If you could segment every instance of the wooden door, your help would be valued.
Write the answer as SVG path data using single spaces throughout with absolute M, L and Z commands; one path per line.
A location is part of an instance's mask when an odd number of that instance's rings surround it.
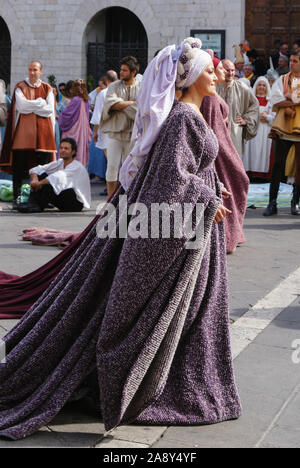
M 294 40 L 300 39 L 300 0 L 246 0 L 246 38 L 250 43 L 251 48 L 257 49 L 260 55 L 266 59 L 278 51 L 275 47 L 275 41 L 287 41 L 291 46 Z

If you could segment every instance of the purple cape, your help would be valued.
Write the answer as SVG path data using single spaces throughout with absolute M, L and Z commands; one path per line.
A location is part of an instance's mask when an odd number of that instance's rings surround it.
M 216 170 L 219 178 L 226 188 L 233 195 L 228 199 L 224 200 L 224 205 L 233 212 L 225 220 L 226 243 L 227 251 L 229 253 L 235 250 L 236 246 L 246 241 L 243 231 L 243 224 L 246 211 L 249 185 L 249 179 L 246 173 L 241 159 L 232 142 L 230 135 L 229 111 L 228 106 L 219 96 L 214 97 L 205 97 L 202 104 L 201 111 L 208 124 L 213 130 L 218 139 L 219 145 L 219 152 L 215 164 Z
M 49 288 L 12 331 L 4 338 L 7 351 L 6 363 L 0 366 L 0 435 L 15 439 L 26 437 L 50 422 L 68 400 L 89 391 L 98 399 L 106 429 L 133 422 L 148 424 L 190 424 L 213 423 L 239 417 L 241 408 L 234 380 L 230 344 L 225 242 L 223 223 L 213 223 L 220 200 L 220 186 L 212 165 L 218 150 L 216 138 L 201 118 L 188 105 L 176 103 L 144 165 L 139 171 L 128 192 L 128 205 L 141 202 L 150 210 L 153 203 L 184 204 L 194 207 L 201 202 L 203 228 L 200 248 L 190 250 L 186 248 L 189 237 L 173 238 L 117 238 L 101 239 L 94 226 L 77 249 L 74 255 Z M 111 201 L 120 210 L 119 197 L 122 188 Z M 198 217 L 193 216 L 194 223 L 202 222 Z
M 59 116 L 58 123 L 60 128 L 62 132 L 67 132 L 75 125 L 79 118 L 81 107 L 82 99 L 79 97 L 74 97 L 70 102 L 68 106 L 63 110 Z M 85 104 L 85 108 L 87 115 L 89 121 L 89 104 L 87 101 Z

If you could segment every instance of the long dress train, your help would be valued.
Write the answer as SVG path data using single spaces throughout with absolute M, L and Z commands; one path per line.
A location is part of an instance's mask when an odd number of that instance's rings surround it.
M 73 395 L 85 391 L 90 384 L 93 391 L 98 390 L 88 380 L 96 375 L 102 416 L 107 430 L 122 424 L 141 422 L 145 424 L 189 424 L 212 423 L 239 417 L 241 408 L 234 380 L 229 338 L 229 324 L 224 225 L 213 223 L 221 195 L 219 182 L 212 165 L 218 151 L 217 139 L 201 118 L 187 105 L 176 102 L 165 124 L 143 167 L 139 171 L 127 194 L 129 206 L 137 202 L 137 212 L 128 218 L 131 235 L 124 239 L 117 236 L 104 237 L 104 230 L 114 224 L 114 213 L 104 214 L 96 225 L 89 232 L 70 261 L 44 294 L 19 323 L 5 338 L 7 353 L 6 363 L 0 366 L 0 435 L 16 439 L 28 436 L 50 421 Z M 149 214 L 155 204 L 189 206 L 194 228 L 200 233 L 197 248 L 186 248 L 194 239 L 194 234 L 182 228 L 183 234 L 180 238 L 134 238 L 136 232 L 152 225 L 151 221 L 142 224 L 145 206 Z M 112 201 L 120 214 L 120 220 L 127 219 L 128 213 L 119 198 L 123 193 L 121 188 Z M 199 215 L 196 209 L 199 203 L 202 208 Z

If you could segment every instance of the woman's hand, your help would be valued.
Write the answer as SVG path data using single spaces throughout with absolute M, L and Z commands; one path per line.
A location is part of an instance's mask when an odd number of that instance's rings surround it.
M 232 195 L 223 185 L 222 190 L 222 198 L 225 199 L 229 199 Z
M 218 208 L 214 221 L 214 224 L 216 224 L 224 220 L 228 215 L 232 213 L 232 211 L 231 211 L 225 207 L 225 206 L 221 204 Z
M 267 115 L 269 115 L 265 112 L 262 112 L 260 115 L 260 121 L 263 123 L 267 123 Z
M 243 118 L 242 116 L 237 116 L 236 121 L 235 120 L 236 124 L 238 124 L 240 126 L 246 126 L 247 124 L 247 123 Z
M 96 144 L 98 140 L 98 132 L 96 129 L 93 136 L 93 140 Z

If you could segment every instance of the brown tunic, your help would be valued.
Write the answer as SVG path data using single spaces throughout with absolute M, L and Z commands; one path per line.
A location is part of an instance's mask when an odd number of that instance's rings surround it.
M 50 117 L 40 117 L 34 113 L 28 114 L 20 114 L 18 123 L 15 129 L 15 92 L 17 88 L 21 89 L 24 95 L 27 100 L 33 100 L 41 98 L 46 100 L 51 90 L 50 85 L 42 82 L 41 86 L 37 88 L 31 87 L 24 80 L 16 85 L 13 95 L 12 105 L 8 121 L 7 129 L 0 159 L 0 167 L 7 172 L 12 172 L 13 151 L 30 151 L 32 154 L 28 163 L 28 169 L 35 164 L 34 152 L 47 152 L 52 153 L 52 160 L 55 161 L 55 154 L 57 151 L 52 122 Z

